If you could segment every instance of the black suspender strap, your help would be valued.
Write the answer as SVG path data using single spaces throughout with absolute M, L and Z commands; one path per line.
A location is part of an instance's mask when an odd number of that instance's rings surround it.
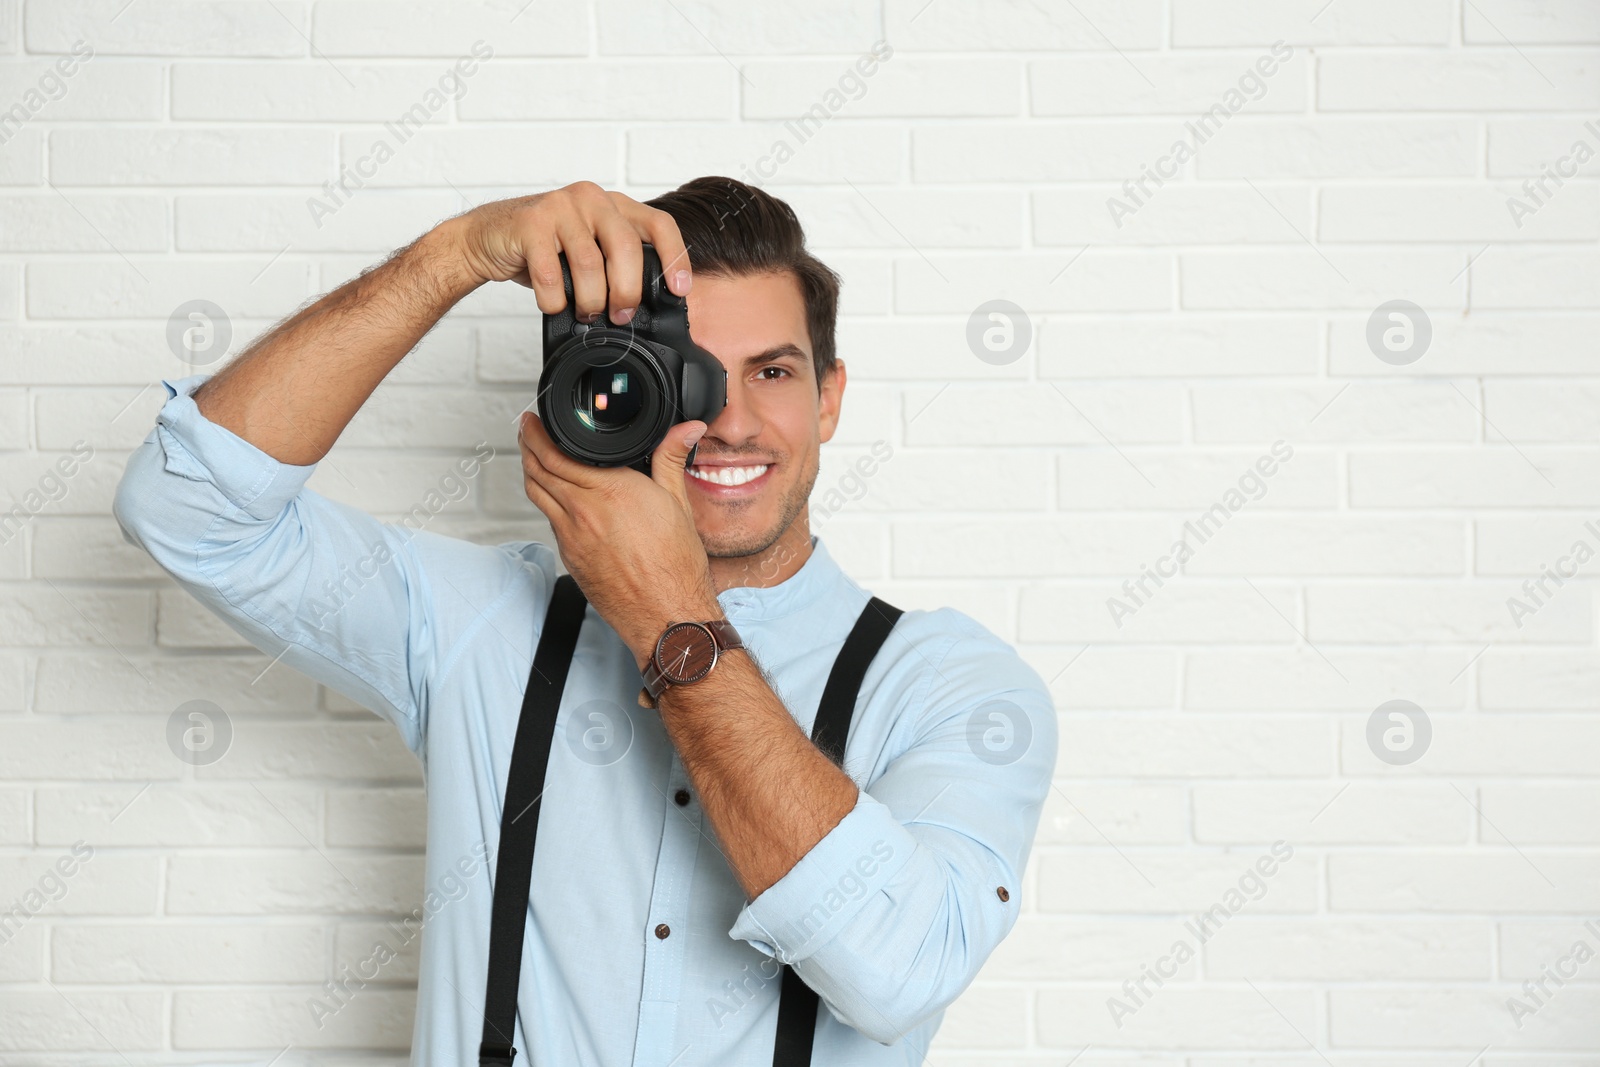
M 557 578 L 533 662 L 516 733 L 508 777 L 495 870 L 483 1033 L 479 1054 L 479 1067 L 511 1067 L 517 1051 L 512 1045 L 533 859 L 545 776 L 560 703 L 588 602 L 570 574 Z
M 517 1052 L 513 1043 L 523 947 L 540 804 L 561 698 L 588 602 L 570 575 L 557 580 L 534 658 L 517 729 L 509 772 L 495 870 L 483 1033 L 479 1053 L 479 1067 L 511 1067 Z M 813 725 L 812 740 L 833 761 L 841 767 L 859 690 L 867 669 L 903 612 L 873 596 L 858 618 L 833 665 Z M 809 1067 L 820 999 L 787 964 L 783 969 L 773 1067 Z
M 830 672 L 813 725 L 812 740 L 830 759 L 841 766 L 861 683 L 869 666 L 903 612 L 873 596 L 860 614 Z M 790 966 L 783 965 L 773 1067 L 806 1067 L 810 1064 L 820 999 Z

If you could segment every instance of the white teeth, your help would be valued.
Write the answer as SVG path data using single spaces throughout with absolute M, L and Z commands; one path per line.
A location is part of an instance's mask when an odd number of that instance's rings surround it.
M 701 480 L 729 486 L 742 485 L 764 474 L 768 468 L 768 464 L 744 467 L 711 467 L 693 466 L 689 468 L 689 474 Z

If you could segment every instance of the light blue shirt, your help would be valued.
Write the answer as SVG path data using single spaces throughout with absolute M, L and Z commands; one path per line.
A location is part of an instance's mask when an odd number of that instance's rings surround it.
M 862 790 L 853 809 L 778 882 L 747 901 L 657 715 L 635 704 L 642 679 L 627 646 L 590 607 L 568 679 L 543 793 L 514 1040 L 518 1067 L 768 1065 L 772 1058 L 780 983 L 778 962 L 789 963 L 821 997 L 815 1065 L 920 1065 L 947 1006 L 961 993 L 1018 917 L 1022 874 L 1056 759 L 1057 729 L 1046 685 L 1008 644 L 956 610 L 906 611 L 865 676 L 843 765 Z M 501 805 L 525 683 L 560 561 L 551 547 L 533 540 L 484 546 L 377 519 L 303 487 L 314 466 L 284 465 L 200 414 L 190 395 L 209 375 L 172 380 L 154 431 L 130 457 L 113 509 L 125 535 L 258 649 L 387 718 L 422 762 L 427 798 L 426 878 L 413 1063 L 453 1067 L 477 1063 Z M 809 732 L 828 671 L 870 594 L 842 572 L 816 537 L 799 572 L 771 588 L 728 588 L 717 599 L 800 727 Z M 378 944 L 361 965 L 381 978 L 386 955 Z

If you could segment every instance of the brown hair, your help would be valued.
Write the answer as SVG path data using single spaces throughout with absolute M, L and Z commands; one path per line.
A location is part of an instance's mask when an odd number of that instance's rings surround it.
M 801 288 L 818 384 L 834 369 L 836 357 L 836 324 L 840 277 L 806 249 L 804 233 L 796 215 L 787 203 L 756 187 L 728 177 L 708 176 L 696 178 L 646 203 L 673 216 L 687 247 L 693 273 L 711 276 L 734 276 L 786 271 L 794 274 Z

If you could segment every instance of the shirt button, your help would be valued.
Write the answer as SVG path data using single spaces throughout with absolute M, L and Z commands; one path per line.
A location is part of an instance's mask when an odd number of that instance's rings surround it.
M 999 886 L 996 891 L 998 897 L 1001 902 L 1009 902 L 1009 891 L 1003 886 Z
M 675 792 L 674 799 L 677 805 L 682 806 L 686 806 L 690 801 L 690 793 L 684 789 L 680 789 Z
M 658 939 L 666 939 L 670 934 L 670 927 L 664 923 L 656 926 L 654 931 L 655 935 Z

